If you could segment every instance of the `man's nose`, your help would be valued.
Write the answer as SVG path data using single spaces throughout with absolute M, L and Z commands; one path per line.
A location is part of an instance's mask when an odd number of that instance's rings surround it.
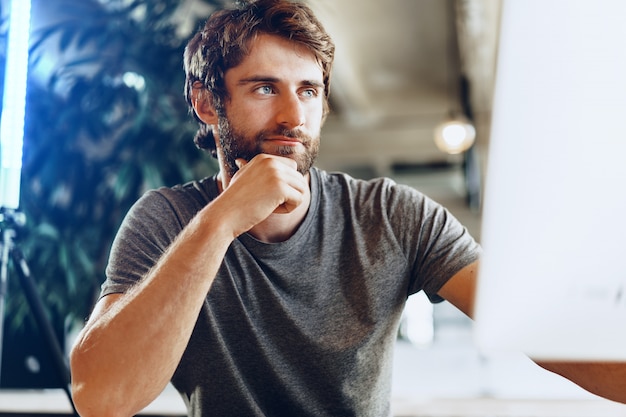
M 291 93 L 281 97 L 280 107 L 277 116 L 277 123 L 290 129 L 301 126 L 305 123 L 305 114 L 302 102 L 296 93 Z

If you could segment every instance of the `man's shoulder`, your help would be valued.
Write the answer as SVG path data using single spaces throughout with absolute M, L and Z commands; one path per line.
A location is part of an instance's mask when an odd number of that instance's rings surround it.
M 351 188 L 368 189 L 384 187 L 387 188 L 394 187 L 398 185 L 393 179 L 386 177 L 361 178 L 353 176 L 349 173 L 338 171 L 328 171 L 317 168 L 313 168 L 313 172 L 317 174 L 319 181 L 322 186 L 343 186 Z
M 216 196 L 217 188 L 214 176 L 204 178 L 200 180 L 195 180 L 185 183 L 177 184 L 173 186 L 163 186 L 149 190 L 140 199 L 149 201 L 162 200 L 166 201 L 171 204 L 188 203 L 195 202 L 204 206 Z
M 216 177 L 215 175 L 198 180 L 194 180 L 186 183 L 176 185 L 172 187 L 166 187 L 159 189 L 163 192 L 175 195 L 173 194 L 192 196 L 200 196 L 207 201 L 216 197 L 217 190 Z
M 421 199 L 425 197 L 416 189 L 403 184 L 397 183 L 394 179 L 384 176 L 369 178 L 358 178 L 344 172 L 336 171 L 327 171 L 319 169 L 314 170 L 317 175 L 320 191 L 328 193 L 349 193 L 357 198 L 361 197 L 370 199 L 375 195 L 387 199 Z
M 172 186 L 164 186 L 148 190 L 138 199 L 128 213 L 127 217 L 142 219 L 148 223 L 152 219 L 158 219 L 158 222 L 163 222 L 169 217 L 178 218 L 177 222 L 187 222 L 199 210 L 211 201 L 214 192 L 213 185 L 216 189 L 215 180 L 209 177 L 204 179 L 176 185 Z M 173 216 L 168 216 L 169 212 Z

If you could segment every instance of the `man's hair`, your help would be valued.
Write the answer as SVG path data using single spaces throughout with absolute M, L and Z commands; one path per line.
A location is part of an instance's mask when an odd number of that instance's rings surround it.
M 279 36 L 304 46 L 314 54 L 323 69 L 324 93 L 324 116 L 329 112 L 328 99 L 330 91 L 330 81 L 335 47 L 333 41 L 308 6 L 288 0 L 246 0 L 238 3 L 235 8 L 219 10 L 211 15 L 203 27 L 188 43 L 184 55 L 184 66 L 186 77 L 184 89 L 185 97 L 192 113 L 200 125 L 194 141 L 199 148 L 209 150 L 216 157 L 215 142 L 211 128 L 202 122 L 193 111 L 192 100 L 192 92 L 194 88 L 206 89 L 210 94 L 219 117 L 224 116 L 224 105 L 228 97 L 224 79 L 226 71 L 240 64 L 248 54 L 251 41 L 259 34 L 269 34 Z

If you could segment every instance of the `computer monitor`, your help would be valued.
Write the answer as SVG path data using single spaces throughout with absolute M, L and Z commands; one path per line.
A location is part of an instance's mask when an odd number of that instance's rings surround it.
M 565 2 L 537 0 L 505 1 L 502 10 L 491 135 L 486 172 L 481 241 L 485 251 L 479 274 L 474 335 L 478 348 L 484 351 L 520 351 L 538 359 L 626 360 L 626 68 L 625 27 L 626 2 L 617 0 L 572 0 Z

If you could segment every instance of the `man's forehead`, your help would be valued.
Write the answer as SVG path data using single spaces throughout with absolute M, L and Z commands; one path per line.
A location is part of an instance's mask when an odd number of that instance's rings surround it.
M 262 78 L 279 80 L 285 77 L 298 78 L 303 82 L 323 85 L 323 67 L 313 52 L 300 43 L 283 38 L 276 35 L 260 34 L 251 40 L 248 49 L 248 53 L 241 63 L 228 71 L 237 73 L 239 78 Z

